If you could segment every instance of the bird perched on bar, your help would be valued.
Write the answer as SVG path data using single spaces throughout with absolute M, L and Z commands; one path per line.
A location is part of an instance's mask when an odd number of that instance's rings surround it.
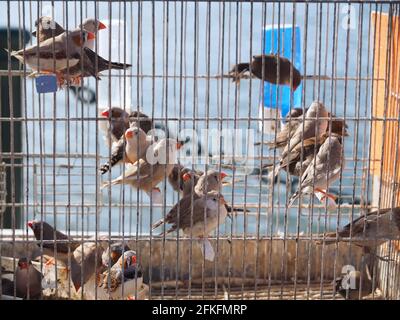
M 317 139 L 323 135 L 328 127 L 328 112 L 325 107 L 321 102 L 315 101 L 310 105 L 305 115 L 304 124 L 302 121 L 302 125 L 299 125 L 295 131 L 282 152 L 282 156 L 283 158 L 287 156 L 287 153 L 291 152 L 296 146 L 304 140 L 308 139 L 313 138 Z
M 207 238 L 209 234 L 217 228 L 221 224 L 223 224 L 228 214 L 226 207 L 226 202 L 223 196 L 218 191 L 211 191 L 198 197 L 197 195 L 193 201 L 193 212 L 192 209 L 192 202 L 188 201 L 190 196 L 183 198 L 187 201 L 180 202 L 172 208 L 165 220 L 173 225 L 165 232 L 167 234 L 176 231 L 179 227 L 186 235 L 194 237 L 200 238 L 201 249 L 206 259 L 211 261 L 214 260 L 214 252 L 212 247 Z M 153 229 L 165 222 L 158 221 L 153 227 Z M 184 205 L 179 208 L 180 204 Z M 159 234 L 163 235 L 164 233 Z
M 229 73 L 233 77 L 233 81 L 239 82 L 242 76 L 246 72 L 250 72 L 258 78 L 273 84 L 285 85 L 290 86 L 291 84 L 291 75 L 292 77 L 292 88 L 294 92 L 297 89 L 301 82 L 301 74 L 292 64 L 288 58 L 276 55 L 262 55 L 253 56 L 251 63 L 240 63 L 234 66 Z M 278 70 L 279 72 L 279 79 L 278 76 Z
M 359 299 L 369 295 L 372 293 L 373 288 L 371 279 L 369 278 L 367 274 L 363 274 L 359 271 L 350 271 L 349 274 L 343 275 L 335 279 L 335 291 L 341 295 L 344 299 L 349 300 L 359 300 Z
M 328 193 L 325 189 L 337 179 L 339 178 L 341 170 L 344 165 L 344 160 L 342 154 L 342 136 L 335 134 L 331 134 L 330 136 L 326 137 L 319 150 L 315 158 L 314 157 L 301 177 L 299 184 L 299 190 L 292 195 L 289 201 L 289 207 L 291 207 L 296 199 L 302 194 L 314 194 L 322 201 L 326 196 L 328 199 L 328 205 L 333 207 L 336 203 L 336 196 Z
M 300 177 L 307 168 L 319 150 L 324 141 L 329 137 L 329 127 L 323 135 L 317 139 L 314 138 L 306 139 L 301 143 L 299 143 L 294 147 L 290 153 L 285 153 L 286 157 L 281 156 L 278 164 L 277 164 L 273 173 L 273 176 L 276 176 L 279 172 L 279 170 L 283 169 L 292 176 Z M 335 134 L 341 136 L 343 135 L 343 126 L 339 124 L 344 124 L 344 122 L 338 121 L 331 127 L 331 134 Z M 263 168 L 267 168 L 273 166 L 272 162 L 263 166 Z M 344 136 L 348 136 L 347 131 L 346 131 Z M 268 178 L 272 179 L 272 175 Z
M 198 179 L 193 191 L 192 190 L 191 183 L 189 186 L 191 187 L 189 192 L 182 197 L 179 202 L 175 204 L 167 214 L 166 217 L 159 220 L 152 225 L 152 230 L 157 228 L 165 223 L 171 224 L 176 226 L 179 224 L 177 220 L 180 220 L 182 215 L 190 215 L 192 208 L 192 203 L 201 198 L 204 194 L 208 194 L 209 192 L 214 191 L 218 192 L 223 184 L 223 180 L 227 175 L 223 172 L 219 173 L 217 170 L 209 169 L 206 175 L 203 175 L 197 178 L 195 174 L 193 179 Z M 235 211 L 244 211 L 244 209 L 242 208 L 233 207 L 227 204 L 224 199 L 224 209 L 227 213 Z M 183 175 L 183 179 L 188 182 L 192 179 L 191 174 L 193 173 L 187 172 Z M 176 230 L 172 228 L 171 232 Z
M 40 72 L 45 73 L 55 73 L 60 84 L 63 80 L 63 70 L 68 67 L 72 67 L 79 63 L 82 60 L 81 51 L 87 41 L 95 38 L 95 34 L 84 30 L 82 31 L 78 29 L 60 34 L 54 38 L 48 39 L 40 43 L 18 51 L 12 51 L 10 55 L 16 58 L 21 62 L 28 65 L 35 71 L 33 74 Z
M 110 185 L 128 184 L 135 188 L 145 191 L 149 196 L 152 195 L 155 202 L 159 204 L 160 198 L 160 190 L 156 186 L 166 177 L 170 174 L 176 162 L 176 155 L 177 151 L 182 145 L 181 143 L 173 139 L 162 139 L 148 147 L 146 154 L 146 159 L 140 159 L 133 164 L 128 164 L 125 172 L 117 178 L 109 182 L 103 182 L 102 189 Z
M 274 141 L 265 141 L 264 144 L 268 145 L 270 149 L 284 148 L 287 145 L 289 140 L 293 135 L 301 124 L 303 120 L 303 110 L 299 108 L 295 108 L 285 117 L 286 123 L 282 127 L 280 132 L 278 132 Z M 344 120 L 339 118 L 332 114 L 332 116 L 328 111 L 328 118 L 332 118 L 328 120 L 328 125 L 326 129 L 327 134 L 330 131 L 344 136 L 348 136 L 347 128 L 348 127 Z M 305 112 L 307 112 L 309 108 L 305 108 Z M 254 145 L 258 145 L 258 143 Z
M 83 77 L 93 76 L 100 81 L 98 74 L 110 68 L 118 70 L 125 69 L 132 66 L 129 64 L 125 64 L 117 62 L 111 62 L 103 58 L 94 52 L 94 38 L 92 39 L 88 39 L 84 42 L 81 62 L 73 66 L 71 64 L 68 70 L 66 68 L 60 72 L 60 81 L 67 81 L 77 85 L 80 85 L 80 78 Z M 52 39 L 53 35 L 57 36 L 62 34 L 66 31 L 59 24 L 49 17 L 40 17 L 35 24 L 38 30 L 38 38 L 39 42 L 46 41 L 44 40 Z M 82 24 L 77 27 L 76 30 L 83 30 L 95 34 L 95 32 L 106 28 L 106 26 L 101 22 L 93 18 L 85 19 Z M 31 34 L 36 36 L 36 30 Z
M 129 127 L 125 133 L 125 139 L 121 138 L 117 143 L 115 143 L 112 149 L 110 160 L 101 166 L 100 170 L 103 174 L 107 172 L 115 165 L 122 162 L 129 163 L 134 163 L 145 156 L 147 149 L 151 143 L 151 137 L 148 137 L 145 132 L 141 129 L 136 127 Z
M 382 209 L 370 212 L 365 215 L 362 215 L 343 227 L 337 232 L 329 232 L 322 235 L 324 239 L 320 241 L 317 241 L 317 244 L 333 244 L 337 241 L 343 241 L 344 238 L 352 238 L 350 242 L 357 246 L 362 247 L 365 253 L 374 253 L 377 247 L 390 240 L 397 240 L 400 236 L 400 207 L 396 207 L 392 209 L 390 208 Z
M 45 254 L 52 256 L 54 253 L 55 246 L 57 253 L 68 253 L 68 248 L 72 253 L 80 244 L 80 243 L 63 233 L 59 231 L 54 229 L 51 225 L 44 221 L 40 221 L 32 220 L 27 223 L 28 227 L 31 228 L 37 241 L 41 241 L 42 240 L 47 241 L 42 243 L 36 243 L 40 248 L 42 244 Z M 62 242 L 55 241 L 57 240 L 62 240 Z M 48 242 L 50 239 L 52 242 Z
M 139 144 L 142 148 L 139 149 L 139 154 L 137 154 L 138 149 L 131 144 L 130 150 L 136 154 L 136 160 L 129 161 L 132 163 L 141 158 L 145 153 L 150 142 L 150 136 L 143 140 L 146 134 L 152 130 L 153 122 L 147 115 L 139 111 L 134 111 L 129 114 L 121 108 L 113 107 L 111 109 L 102 111 L 101 115 L 110 119 L 110 125 L 106 126 L 103 123 L 101 127 L 107 134 L 104 138 L 109 146 L 109 140 L 113 141 L 113 149 L 111 155 L 110 160 L 101 166 L 99 170 L 103 174 L 109 171 L 115 164 L 120 163 L 120 161 L 124 159 L 124 153 L 128 155 L 126 139 L 124 139 L 123 134 L 125 132 L 130 128 L 140 128 L 140 138 Z M 136 135 L 131 138 L 131 142 L 135 142 L 137 147 L 137 138 L 139 135 Z M 130 154 L 131 158 L 135 158 L 133 154 Z M 125 129 L 125 131 L 121 130 Z
M 279 162 L 276 166 L 274 171 L 269 174 L 270 181 L 278 174 L 280 169 L 284 169 L 293 175 L 300 176 L 311 162 L 314 156 L 315 152 L 317 152 L 327 136 L 329 132 L 334 133 L 347 135 L 346 126 L 343 120 L 335 121 L 328 121 L 328 119 L 319 119 L 320 117 L 324 118 L 329 115 L 323 104 L 319 102 L 313 102 L 307 111 L 304 117 L 304 125 L 301 119 L 295 118 L 294 127 L 289 129 L 289 132 L 284 130 L 282 135 L 276 139 L 276 143 L 271 144 L 274 148 L 285 146 L 280 157 Z M 273 164 L 266 164 L 263 168 L 273 166 Z M 294 115 L 303 113 L 297 110 Z M 301 156 L 303 154 L 303 162 L 300 164 Z M 316 119 L 318 116 L 318 123 Z
M 31 260 L 30 260 L 25 257 L 21 257 L 18 262 L 18 265 L 15 272 L 16 290 L 17 296 L 22 298 L 37 299 L 41 297 L 42 288 L 41 284 L 42 278 L 42 274 L 35 269 L 32 264 Z
M 124 283 L 124 291 L 128 293 L 132 293 L 132 284 L 135 288 L 135 281 L 136 277 L 141 282 L 142 275 L 142 271 L 140 266 L 137 262 L 136 252 L 132 250 L 129 250 L 124 252 L 120 257 L 116 263 L 112 266 L 110 270 L 104 271 L 100 278 L 99 284 L 98 286 L 103 288 L 107 292 L 115 292 Z
M 227 215 L 227 211 L 225 207 L 226 202 L 223 196 L 216 191 L 212 191 L 195 197 L 193 204 L 193 236 L 197 236 L 202 237 L 207 235 L 217 227 L 217 212 L 219 204 L 221 204 L 220 209 L 220 223 L 223 223 Z M 174 206 L 169 213 L 165 221 L 155 223 L 152 228 L 154 229 L 166 222 L 173 225 L 166 231 L 166 234 L 176 231 L 178 227 L 183 230 L 186 235 L 190 233 L 191 207 L 191 203 L 182 202 L 183 206 L 180 207 L 179 222 L 177 219 L 178 215 L 176 211 L 178 210 L 178 205 Z M 205 227 L 205 232 L 201 226 L 204 226 L 204 211 L 206 208 L 207 224 Z M 174 220 L 170 219 L 174 216 Z M 159 234 L 163 236 L 163 233 Z

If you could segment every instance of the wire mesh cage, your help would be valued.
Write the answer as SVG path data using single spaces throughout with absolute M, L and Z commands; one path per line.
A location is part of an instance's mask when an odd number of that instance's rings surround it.
M 0 255 L 3 299 L 341 299 L 396 299 L 400 298 L 398 268 L 400 217 L 398 209 L 399 66 L 400 4 L 387 1 L 285 1 L 207 1 L 10 1 L 0 3 L 1 158 L 0 177 Z

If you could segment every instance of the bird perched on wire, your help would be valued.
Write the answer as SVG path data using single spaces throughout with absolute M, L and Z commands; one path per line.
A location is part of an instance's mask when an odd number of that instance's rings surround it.
M 270 149 L 284 148 L 287 145 L 289 140 L 293 135 L 301 124 L 303 120 L 303 110 L 299 108 L 293 108 L 290 112 L 285 118 L 286 122 L 282 127 L 280 131 L 278 132 L 274 141 L 265 141 L 264 144 L 268 145 Z M 347 125 L 343 119 L 338 118 L 334 115 L 327 112 L 328 120 L 328 125 L 326 130 L 327 134 L 329 131 L 340 134 L 344 136 L 348 136 L 347 129 Z M 305 112 L 307 113 L 308 109 L 306 107 Z M 261 144 L 258 143 L 254 145 Z
M 317 139 L 313 138 L 306 139 L 302 142 L 297 144 L 290 153 L 285 153 L 285 157 L 281 156 L 279 160 L 279 164 L 276 165 L 275 170 L 272 174 L 275 176 L 279 173 L 279 170 L 283 169 L 292 176 L 300 177 L 307 168 L 319 150 L 324 141 L 329 137 L 329 127 L 323 135 Z M 347 131 L 343 130 L 345 125 L 343 121 L 338 121 L 333 125 L 331 127 L 331 134 L 342 136 L 344 131 L 344 136 L 348 136 Z M 263 168 L 271 168 L 274 163 L 263 165 Z M 272 175 L 268 178 L 272 179 Z
M 329 114 L 322 103 L 315 101 L 310 106 L 304 116 L 304 122 L 298 122 L 295 130 L 290 129 L 289 133 L 285 133 L 282 137 L 279 138 L 279 144 L 274 144 L 274 147 L 278 147 L 285 146 L 282 152 L 279 160 L 280 164 L 275 166 L 275 170 L 269 174 L 269 179 L 272 180 L 279 172 L 280 168 L 286 168 L 287 164 L 294 166 L 288 168 L 300 172 L 305 172 L 300 169 L 305 169 L 304 165 L 310 162 L 310 157 L 314 155 L 314 148 L 317 152 L 318 150 L 315 145 L 322 141 L 323 143 L 323 136 L 326 136 L 326 132 L 329 128 L 329 124 L 326 118 Z M 309 153 L 305 163 L 294 162 L 297 157 L 300 161 L 302 159 L 298 156 L 303 152 L 303 159 L 305 159 L 304 154 L 305 150 Z M 268 164 L 263 167 L 271 166 L 274 164 Z M 338 123 L 345 125 L 343 121 Z
M 342 154 L 342 136 L 333 133 L 331 136 L 326 137 L 319 150 L 315 158 L 314 157 L 301 177 L 299 184 L 299 190 L 294 193 L 290 198 L 288 206 L 291 207 L 296 199 L 302 194 L 312 194 L 316 193 L 316 196 L 322 201 L 326 196 L 328 199 L 328 206 L 334 206 L 336 198 L 334 195 L 328 193 L 325 189 L 331 185 L 335 180 L 339 178 L 342 169 L 344 165 L 344 160 Z
M 18 265 L 15 272 L 16 290 L 17 296 L 22 298 L 37 299 L 41 297 L 42 289 L 41 283 L 42 279 L 42 274 L 35 269 L 32 264 L 31 260 L 30 260 L 25 257 L 23 257 L 18 260 Z
M 325 107 L 321 102 L 315 101 L 310 105 L 305 115 L 304 122 L 298 126 L 282 152 L 282 157 L 286 157 L 288 153 L 292 151 L 296 146 L 304 140 L 312 138 L 316 138 L 317 139 L 323 135 L 328 127 L 328 112 Z
M 37 37 L 39 42 L 42 42 L 53 37 L 53 36 L 57 36 L 65 32 L 64 28 L 50 17 L 46 16 L 43 16 L 35 21 L 35 30 L 31 32 L 32 36 Z M 106 25 L 100 21 L 93 18 L 86 18 L 76 29 L 82 29 L 94 33 L 103 29 L 106 29 Z M 85 46 L 86 47 L 94 51 L 94 39 L 89 39 L 91 40 L 86 41 Z
M 374 253 L 377 247 L 390 240 L 397 240 L 400 236 L 400 207 L 396 207 L 392 209 L 390 208 L 382 209 L 367 213 L 366 215 L 362 215 L 343 227 L 337 232 L 329 232 L 322 235 L 324 239 L 316 242 L 319 244 L 332 244 L 337 242 L 335 241 L 343 241 L 344 238 L 352 238 L 350 242 L 357 246 L 362 247 L 365 253 Z
M 158 203 L 161 201 L 160 196 L 161 196 L 159 188 L 156 187 L 162 180 L 170 174 L 176 162 L 176 155 L 177 151 L 182 145 L 181 143 L 173 139 L 162 139 L 148 147 L 145 159 L 140 159 L 133 164 L 128 164 L 125 172 L 117 178 L 109 182 L 103 182 L 102 189 L 110 185 L 128 184 L 135 188 L 145 191 L 149 196 L 152 195 L 155 202 Z
M 102 111 L 101 115 L 111 120 L 109 126 L 101 125 L 102 130 L 106 132 L 105 139 L 107 144 L 109 145 L 109 141 L 113 141 L 113 149 L 111 155 L 110 160 L 101 166 L 99 170 L 103 174 L 107 172 L 116 164 L 124 159 L 124 154 L 127 154 L 126 150 L 127 144 L 127 139 L 124 139 L 123 134 L 130 128 L 140 128 L 140 134 L 132 136 L 130 150 L 136 154 L 136 160 L 130 162 L 134 162 L 142 157 L 146 151 L 150 141 L 150 137 L 143 140 L 145 134 L 149 133 L 153 126 L 152 120 L 145 114 L 139 111 L 134 111 L 129 114 L 124 110 L 118 107 L 112 107 L 112 108 Z M 141 147 L 139 150 L 139 154 L 137 154 L 138 151 L 137 146 L 138 142 Z M 131 158 L 135 158 L 133 154 L 131 154 Z
M 186 235 L 198 238 L 200 239 L 201 248 L 206 259 L 211 261 L 214 260 L 214 252 L 212 247 L 207 238 L 209 234 L 217 228 L 221 224 L 223 224 L 228 214 L 225 206 L 226 202 L 223 196 L 218 191 L 212 191 L 195 198 L 193 201 L 193 207 L 191 201 L 181 202 L 182 206 L 178 209 L 177 205 L 175 205 L 168 215 L 168 223 L 173 224 L 166 232 L 166 234 L 176 231 L 179 227 Z M 155 228 L 164 222 L 159 221 L 152 227 Z M 189 199 L 188 195 L 185 199 Z
M 129 163 L 134 163 L 145 156 L 147 149 L 151 143 L 151 137 L 148 137 L 145 132 L 141 129 L 136 127 L 129 127 L 125 133 L 125 139 L 122 138 L 113 146 L 111 154 L 110 160 L 101 166 L 100 170 L 103 174 L 107 172 L 115 165 L 122 162 Z
M 46 254 L 50 256 L 54 254 L 55 247 L 57 253 L 64 253 L 73 252 L 80 244 L 79 242 L 73 239 L 67 235 L 59 231 L 54 229 L 51 225 L 44 221 L 31 220 L 27 224 L 29 228 L 31 228 L 37 241 L 44 241 L 41 243 L 37 243 L 38 247 L 42 246 Z
M 99 284 L 98 286 L 103 288 L 107 292 L 114 292 L 120 287 L 122 287 L 121 284 L 124 284 L 124 291 L 129 293 L 131 290 L 127 283 L 129 282 L 133 285 L 135 285 L 135 278 L 139 279 L 142 278 L 142 271 L 140 266 L 137 262 L 136 251 L 130 250 L 125 252 L 111 268 L 112 269 L 104 271 L 100 278 Z
M 40 43 L 18 51 L 12 51 L 10 55 L 16 58 L 21 62 L 28 65 L 35 71 L 33 74 L 40 72 L 46 73 L 55 73 L 59 83 L 63 82 L 63 71 L 68 67 L 72 67 L 79 63 L 82 60 L 81 51 L 87 41 L 95 38 L 95 34 L 84 30 L 76 29 L 76 30 L 65 32 L 53 38 L 44 41 Z
M 94 38 L 85 40 L 82 52 L 82 59 L 74 66 L 70 65 L 68 70 L 67 68 L 60 71 L 60 81 L 66 81 L 78 85 L 80 84 L 80 77 L 86 77 L 93 76 L 100 81 L 98 74 L 105 70 L 112 69 L 121 70 L 132 66 L 129 64 L 125 64 L 117 62 L 111 62 L 103 58 L 94 52 Z M 62 26 L 61 26 L 50 17 L 40 17 L 35 24 L 38 30 L 38 34 L 36 31 L 32 32 L 33 36 L 39 35 L 38 40 L 41 42 L 53 38 L 53 35 L 58 36 L 64 33 L 65 31 Z M 93 18 L 85 19 L 82 24 L 77 27 L 76 31 L 83 30 L 95 34 L 95 32 L 106 28 L 106 26 L 101 22 Z
M 219 191 L 223 183 L 223 179 L 227 176 L 224 172 L 219 173 L 218 171 L 212 169 L 208 170 L 206 175 L 203 174 L 200 178 L 195 178 L 195 174 L 192 178 L 189 172 L 187 172 L 183 175 L 183 179 L 189 182 L 191 179 L 198 179 L 193 191 L 192 190 L 180 199 L 171 209 L 167 214 L 165 218 L 163 218 L 156 222 L 152 225 L 152 229 L 155 229 L 165 223 L 172 224 L 176 226 L 178 225 L 178 221 L 181 219 L 180 216 L 190 214 L 192 209 L 192 205 L 196 200 L 200 199 L 203 195 L 208 193 L 212 191 Z M 224 201 L 224 207 L 227 212 L 236 211 L 240 211 L 239 208 L 233 208 Z
M 291 86 L 291 76 L 292 78 L 292 87 L 294 92 L 297 89 L 301 82 L 301 74 L 292 64 L 288 58 L 276 55 L 262 55 L 253 56 L 253 60 L 249 63 L 240 63 L 234 66 L 229 73 L 233 77 L 233 81 L 239 82 L 242 76 L 246 72 L 250 72 L 258 78 L 273 84 L 286 85 Z

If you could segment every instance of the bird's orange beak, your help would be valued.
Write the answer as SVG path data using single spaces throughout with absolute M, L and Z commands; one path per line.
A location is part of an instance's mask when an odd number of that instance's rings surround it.
M 104 111 L 100 114 L 104 117 L 108 118 L 109 117 L 109 113 L 108 110 L 106 110 Z
M 88 38 L 86 39 L 91 40 L 92 40 L 96 38 L 95 34 L 91 32 L 88 32 Z
M 106 29 L 106 25 L 99 21 L 98 28 L 98 30 Z
M 27 227 L 33 228 L 33 221 L 28 221 L 27 225 L 29 226 Z
M 220 179 L 222 180 L 228 175 L 226 173 L 222 172 L 220 174 Z
M 176 149 L 179 150 L 183 145 L 183 143 L 179 141 L 178 141 L 176 145 Z
M 224 198 L 224 197 L 221 196 L 219 200 L 221 202 L 219 203 L 223 205 L 226 204 L 226 202 Z
M 125 133 L 126 140 L 127 139 L 128 139 L 132 138 L 134 134 L 133 131 L 129 130 L 128 129 Z
M 185 182 L 190 180 L 191 179 L 191 175 L 189 173 L 185 173 L 182 177 L 183 181 Z

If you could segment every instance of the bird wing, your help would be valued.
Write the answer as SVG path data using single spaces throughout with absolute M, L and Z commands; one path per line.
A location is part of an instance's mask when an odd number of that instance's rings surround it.
M 190 194 L 181 199 L 178 203 L 174 205 L 168 213 L 166 217 L 166 222 L 170 223 L 174 223 L 177 224 L 178 212 L 180 221 L 182 220 L 184 216 L 190 215 L 192 205 L 192 195 Z M 198 197 L 196 194 L 193 194 L 193 200 L 195 201 Z
M 49 59 L 53 58 L 53 51 L 56 59 L 67 59 L 66 45 L 65 41 L 61 40 L 60 35 L 54 38 L 50 38 L 44 41 L 39 44 L 39 49 L 37 45 L 33 45 L 25 49 L 25 51 L 22 49 L 17 52 L 17 54 L 25 56 L 25 57 L 30 56 L 36 56 L 39 50 L 39 58 Z M 69 52 L 70 54 L 74 52 Z
M 341 154 L 341 145 L 337 138 L 327 138 L 320 148 L 316 157 L 311 162 L 304 173 L 302 179 L 302 183 L 303 187 L 311 185 L 313 181 L 317 181 L 321 180 L 328 179 L 328 181 L 333 177 L 340 173 L 341 168 L 343 164 Z M 333 141 L 329 141 L 329 139 L 334 139 Z
M 127 165 L 128 169 L 125 171 L 124 175 L 126 179 L 128 178 L 131 180 L 136 180 L 145 179 L 151 177 L 151 167 L 153 166 L 153 172 L 155 172 L 158 164 L 152 165 L 150 164 L 146 161 L 142 159 L 140 159 L 132 165 Z M 119 177 L 122 178 L 122 175 Z
M 364 224 L 366 229 L 366 230 L 374 223 L 379 219 L 379 217 L 386 213 L 390 212 L 392 210 L 389 208 L 387 209 L 381 209 L 379 214 L 378 216 L 378 211 L 374 211 L 366 214 L 367 215 L 362 215 L 355 219 L 350 223 L 346 225 L 340 230 L 339 235 L 342 237 L 348 237 L 350 236 L 350 232 L 352 229 L 352 235 L 362 235 L 364 231 Z

